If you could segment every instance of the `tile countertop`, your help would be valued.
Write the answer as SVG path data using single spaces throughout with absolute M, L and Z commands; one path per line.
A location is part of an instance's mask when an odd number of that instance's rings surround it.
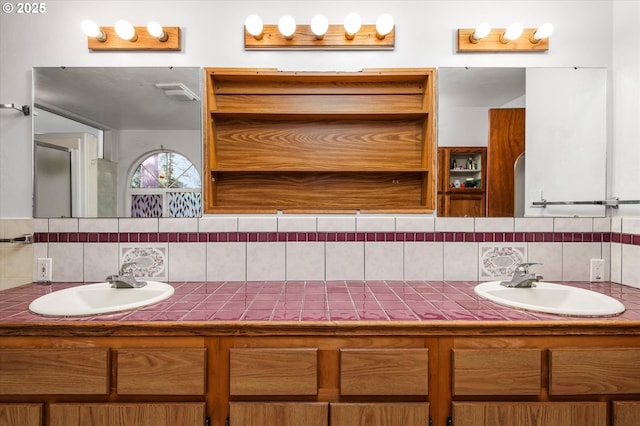
M 524 311 L 502 306 L 478 297 L 473 290 L 477 282 L 423 281 L 292 281 L 288 282 L 171 282 L 176 291 L 172 297 L 154 305 L 117 313 L 80 317 L 45 317 L 29 312 L 28 307 L 31 301 L 44 294 L 82 283 L 54 283 L 50 285 L 29 284 L 0 292 L 0 323 L 75 322 L 93 323 L 104 322 L 124 324 L 136 322 L 238 322 L 267 321 L 271 323 L 284 322 L 301 322 L 374 321 L 387 323 L 402 322 L 483 321 L 487 322 L 594 321 L 640 321 L 640 289 L 608 282 L 601 283 L 573 282 L 563 284 L 594 290 L 614 297 L 625 305 L 626 311 L 617 316 L 593 318 L 565 316 Z

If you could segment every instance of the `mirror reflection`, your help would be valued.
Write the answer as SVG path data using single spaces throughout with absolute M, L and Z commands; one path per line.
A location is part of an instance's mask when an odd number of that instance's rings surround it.
M 202 170 L 202 85 L 201 69 L 194 67 L 48 67 L 34 69 L 34 217 L 196 217 L 202 214 L 201 174 Z

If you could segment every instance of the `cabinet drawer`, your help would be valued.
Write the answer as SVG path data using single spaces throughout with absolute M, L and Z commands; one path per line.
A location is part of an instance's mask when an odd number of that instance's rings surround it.
M 41 426 L 42 424 L 43 404 L 0 404 L 0 425 L 7 426 Z
M 556 425 L 607 426 L 607 402 L 526 402 L 518 401 L 516 402 L 452 402 L 453 425 L 458 426 L 479 426 L 502 425 L 535 426 Z
M 345 395 L 428 395 L 428 349 L 340 349 L 340 394 Z
M 640 350 L 636 349 L 552 349 L 550 353 L 550 394 L 555 395 L 628 394 L 635 394 L 640 393 Z
M 616 426 L 637 426 L 638 420 L 640 417 L 640 401 L 614 401 L 612 405 L 613 407 L 613 424 Z
M 429 424 L 429 403 L 332 403 L 330 413 L 330 425 L 335 426 L 350 426 L 357 425 L 376 426 L 397 425 L 408 426 Z
M 162 425 L 199 426 L 205 424 L 205 403 L 173 403 L 146 402 L 142 403 L 85 403 L 51 404 L 49 408 L 50 426 L 115 425 L 155 426 Z
M 541 351 L 537 349 L 453 349 L 453 375 L 452 379 L 453 395 L 457 396 L 466 395 L 539 395 L 541 387 Z
M 318 350 L 314 348 L 286 349 L 269 349 L 239 348 L 230 350 L 230 395 L 317 395 L 318 356 Z
M 109 393 L 109 348 L 82 348 L 60 349 L 45 348 L 37 349 L 24 349 L 2 348 L 0 352 L 0 368 L 2 379 L 0 383 L 0 395 L 66 394 L 86 394 L 105 395 Z
M 230 425 L 255 426 L 273 425 L 284 426 L 327 426 L 329 403 L 311 402 L 230 402 Z
M 144 348 L 142 349 L 118 349 L 117 354 L 117 394 L 176 395 L 203 395 L 206 391 L 206 348 Z

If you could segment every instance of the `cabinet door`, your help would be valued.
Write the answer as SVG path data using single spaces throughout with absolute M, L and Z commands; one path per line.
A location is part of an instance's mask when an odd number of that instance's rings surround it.
M 328 424 L 328 404 L 312 402 L 307 403 L 303 402 L 230 402 L 230 425 L 235 426 L 325 426 Z
M 101 403 L 89 404 L 74 403 L 72 404 L 50 404 L 50 426 L 75 426 L 98 425 L 121 426 L 202 426 L 205 421 L 205 403 Z
M 453 425 L 458 426 L 478 426 L 501 425 L 510 426 L 514 425 L 523 426 L 607 426 L 607 402 L 504 402 L 487 403 L 477 402 L 453 402 Z
M 613 401 L 613 426 L 637 426 L 640 415 L 640 401 Z
M 481 217 L 485 215 L 485 199 L 484 194 L 461 194 L 446 194 L 443 199 L 444 203 L 443 207 L 444 211 L 444 216 L 453 217 Z
M 38 426 L 42 425 L 42 411 L 43 409 L 42 404 L 0 404 L 0 425 L 5 426 Z
M 429 424 L 429 403 L 332 403 L 330 413 L 330 422 L 331 426 L 423 426 Z

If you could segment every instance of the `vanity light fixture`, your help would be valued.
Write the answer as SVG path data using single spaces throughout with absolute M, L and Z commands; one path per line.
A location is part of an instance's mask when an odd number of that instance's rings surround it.
M 278 29 L 280 33 L 284 38 L 288 40 L 292 40 L 295 34 L 296 30 L 296 23 L 294 18 L 289 15 L 283 15 L 279 20 L 278 25 Z
M 361 28 L 362 24 L 361 17 L 356 13 L 350 13 L 344 18 L 344 23 L 345 37 L 349 40 L 353 40 L 355 36 Z
M 478 43 L 480 40 L 488 36 L 491 31 L 491 25 L 486 22 L 484 22 L 479 24 L 469 38 L 469 41 L 474 44 Z
M 393 16 L 387 13 L 383 13 L 377 18 L 376 23 L 376 37 L 379 39 L 384 39 L 394 28 L 395 24 Z
M 263 30 L 264 26 L 261 18 L 258 15 L 252 14 L 246 18 L 245 23 L 245 28 L 247 32 L 257 40 L 261 40 L 263 37 Z
M 458 43 L 457 50 L 459 53 L 466 52 L 543 52 L 549 50 L 549 37 L 553 29 L 553 25 L 549 23 L 541 25 L 539 28 L 523 28 L 522 24 L 518 23 L 511 24 L 506 28 L 493 28 L 487 23 L 481 23 L 475 28 L 462 28 L 458 29 Z
M 138 40 L 138 36 L 134 27 L 131 23 L 125 20 L 118 20 L 115 24 L 114 28 L 117 35 L 122 39 L 130 42 L 134 42 Z
M 392 16 L 388 14 L 380 15 L 375 25 L 363 25 L 360 16 L 355 13 L 350 13 L 344 20 L 343 25 L 333 25 L 329 24 L 326 17 L 320 14 L 313 16 L 310 25 L 297 25 L 293 17 L 287 15 L 280 18 L 278 25 L 268 24 L 263 24 L 258 15 L 250 15 L 246 18 L 244 28 L 244 37 L 245 49 L 250 50 L 266 49 L 271 50 L 305 49 L 310 50 L 393 50 L 395 42 L 395 24 Z
M 328 30 L 329 26 L 327 18 L 324 15 L 318 14 L 311 19 L 310 27 L 312 32 L 316 37 L 316 39 L 321 40 L 323 39 Z
M 114 27 L 102 27 L 90 20 L 84 20 L 81 25 L 83 33 L 88 37 L 87 42 L 89 50 L 94 51 L 177 51 L 181 50 L 180 32 L 180 27 L 166 27 L 155 21 L 149 22 L 146 26 L 142 27 L 135 26 L 124 20 L 117 21 Z

